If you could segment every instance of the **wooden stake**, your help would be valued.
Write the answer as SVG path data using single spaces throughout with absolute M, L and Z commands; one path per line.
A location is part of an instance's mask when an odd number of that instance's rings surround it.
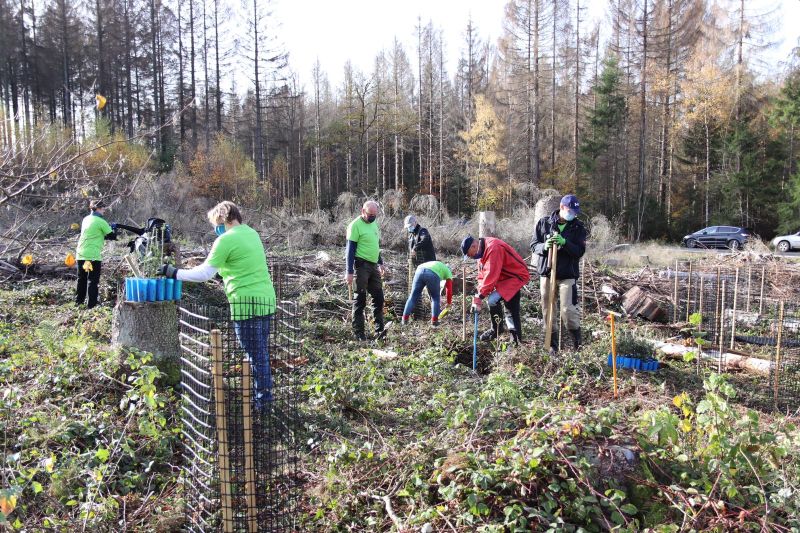
M 766 267 L 762 266 L 761 284 L 760 293 L 759 312 L 759 316 L 763 314 L 764 293 L 765 275 L 765 271 Z
M 462 265 L 462 341 L 466 341 L 466 315 L 467 317 L 466 308 L 466 265 Z
M 692 277 L 693 265 L 690 261 L 688 269 L 687 298 L 686 319 L 688 323 L 691 310 L 691 297 Z
M 779 393 L 780 377 L 781 349 L 784 314 L 784 301 L 781 301 L 779 307 L 779 312 L 778 333 L 776 347 L 776 352 L 774 370 L 774 398 L 775 406 L 777 407 Z
M 611 333 L 612 364 L 613 384 L 613 393 L 615 400 L 618 394 L 617 381 L 617 363 L 616 359 L 617 355 L 616 351 L 615 332 L 615 328 L 614 315 L 610 313 Z
M 736 315 L 738 295 L 739 269 L 738 267 L 735 272 L 735 280 L 733 300 L 733 305 L 731 325 L 731 333 L 730 348 L 733 350 L 734 346 L 736 327 Z
M 676 260 L 675 265 L 675 270 L 674 274 L 675 278 L 674 285 L 673 300 L 674 304 L 673 311 L 673 323 L 677 322 L 677 315 L 679 303 L 678 300 L 678 270 L 679 262 L 680 261 Z
M 581 316 L 585 315 L 585 288 L 584 279 L 585 261 L 582 257 L 579 262 L 580 274 L 580 281 L 581 303 Z
M 218 464 L 220 480 L 220 489 L 223 518 L 222 523 L 224 533 L 234 532 L 234 527 L 230 473 L 230 461 L 228 445 L 228 435 L 225 400 L 222 358 L 223 354 L 221 333 L 220 329 L 210 331 L 212 368 L 214 388 L 216 427 L 218 446 Z
M 723 343 L 724 317 L 726 285 L 726 281 L 722 280 L 722 289 L 720 311 L 718 316 L 719 318 L 718 345 L 720 347 L 718 357 L 718 372 L 722 373 L 724 369 L 723 360 Z
M 698 334 L 702 332 L 703 312 L 704 286 L 704 277 L 701 271 L 700 278 L 700 282 L 699 309 L 699 313 L 700 319 L 698 323 Z M 702 344 L 698 343 L 697 362 L 697 374 L 700 375 L 702 371 L 701 365 L 702 355 Z
M 748 273 L 747 294 L 747 298 L 746 309 L 749 314 L 750 310 L 751 295 L 752 273 L 752 265 L 748 267 Z
M 549 280 L 550 284 L 548 288 L 549 299 L 548 303 L 549 313 L 546 321 L 545 344 L 544 342 L 545 349 L 550 349 L 552 337 L 552 330 L 555 302 L 555 291 L 557 283 L 557 247 L 554 242 L 550 247 L 549 258 L 549 262 L 551 266 L 551 274 Z
M 242 394 L 244 441 L 244 462 L 246 485 L 246 505 L 247 527 L 248 532 L 253 533 L 258 532 L 257 514 L 255 472 L 253 446 L 252 415 L 251 390 L 252 392 L 251 369 L 249 360 L 246 355 L 242 361 Z

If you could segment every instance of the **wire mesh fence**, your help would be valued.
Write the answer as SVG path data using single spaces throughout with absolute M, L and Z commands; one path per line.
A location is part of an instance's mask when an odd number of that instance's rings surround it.
M 188 303 L 179 307 L 181 350 L 182 399 L 181 412 L 184 442 L 184 479 L 187 527 L 188 531 L 291 531 L 296 529 L 298 448 L 296 438 L 298 427 L 298 390 L 297 367 L 301 364 L 300 343 L 300 309 L 296 302 L 283 299 L 267 301 L 249 299 L 232 303 L 230 307 Z
M 693 335 L 704 339 L 697 362 L 699 371 L 710 368 L 720 372 L 743 368 L 758 376 L 758 396 L 777 409 L 797 409 L 800 405 L 800 304 L 795 291 L 796 271 L 778 265 L 714 266 L 699 262 L 677 262 L 675 269 L 668 272 L 672 287 L 672 305 L 670 317 L 674 323 L 687 323 Z

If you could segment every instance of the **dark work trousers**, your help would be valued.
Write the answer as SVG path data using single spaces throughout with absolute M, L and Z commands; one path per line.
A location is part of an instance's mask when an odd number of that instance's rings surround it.
M 89 261 L 92 266 L 92 272 L 86 272 L 83 267 L 87 260 L 77 260 L 77 266 L 78 280 L 77 285 L 76 304 L 83 304 L 86 299 L 87 293 L 87 284 L 88 286 L 88 301 L 87 308 L 91 309 L 96 306 L 98 302 L 99 282 L 101 271 L 101 261 Z
M 369 293 L 372 299 L 374 310 L 375 333 L 383 332 L 384 324 L 383 310 L 384 306 L 384 296 L 382 283 L 377 264 L 359 259 L 355 259 L 355 291 L 353 305 L 353 313 L 352 326 L 355 336 L 361 336 L 365 334 L 365 326 L 364 311 L 366 307 L 366 294 Z
M 505 328 L 516 330 L 517 339 L 522 342 L 522 335 L 520 309 L 521 291 L 519 291 L 508 301 L 500 300 L 494 305 L 489 307 L 493 327 L 497 335 L 503 332 Z M 504 321 L 501 317 L 504 317 Z

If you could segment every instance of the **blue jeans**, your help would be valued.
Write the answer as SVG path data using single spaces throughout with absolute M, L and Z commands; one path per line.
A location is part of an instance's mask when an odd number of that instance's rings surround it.
M 418 267 L 415 273 L 413 280 L 411 293 L 405 305 L 403 315 L 407 316 L 411 315 L 422 293 L 423 288 L 427 288 L 432 301 L 432 310 L 431 312 L 432 318 L 438 318 L 440 311 L 440 279 L 438 275 L 429 269 Z
M 267 406 L 267 402 L 272 402 L 272 388 L 273 384 L 271 374 L 269 350 L 270 332 L 270 325 L 273 315 L 267 315 L 234 322 L 235 331 L 240 344 L 246 353 L 252 369 L 253 379 L 253 395 L 255 407 L 259 410 Z

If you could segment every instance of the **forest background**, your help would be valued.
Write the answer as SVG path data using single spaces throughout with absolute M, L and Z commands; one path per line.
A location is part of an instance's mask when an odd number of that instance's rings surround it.
M 395 212 L 402 215 L 414 195 L 437 200 L 443 215 L 469 217 L 477 210 L 496 210 L 503 217 L 532 204 L 544 189 L 578 193 L 589 215 L 604 214 L 627 239 L 675 239 L 706 224 L 749 226 L 763 237 L 800 228 L 800 191 L 795 130 L 800 123 L 800 58 L 796 50 L 780 66 L 763 61 L 782 14 L 742 0 L 608 0 L 601 20 L 588 20 L 585 0 L 512 0 L 506 3 L 503 34 L 493 43 L 483 37 L 472 20 L 464 29 L 462 43 L 447 43 L 436 22 L 419 20 L 411 43 L 395 39 L 391 48 L 375 51 L 374 68 L 363 72 L 348 62 L 335 86 L 318 61 L 306 81 L 291 68 L 291 52 L 276 41 L 278 19 L 265 0 L 236 4 L 215 0 L 47 0 L 0 0 L 0 205 L 7 228 L 21 228 L 31 212 L 83 212 L 87 197 L 138 198 L 128 214 L 171 216 L 190 209 L 198 211 L 225 197 L 260 212 L 278 209 L 295 216 L 335 208 L 343 196 L 389 198 Z M 449 72 L 444 50 L 458 47 L 458 64 Z

